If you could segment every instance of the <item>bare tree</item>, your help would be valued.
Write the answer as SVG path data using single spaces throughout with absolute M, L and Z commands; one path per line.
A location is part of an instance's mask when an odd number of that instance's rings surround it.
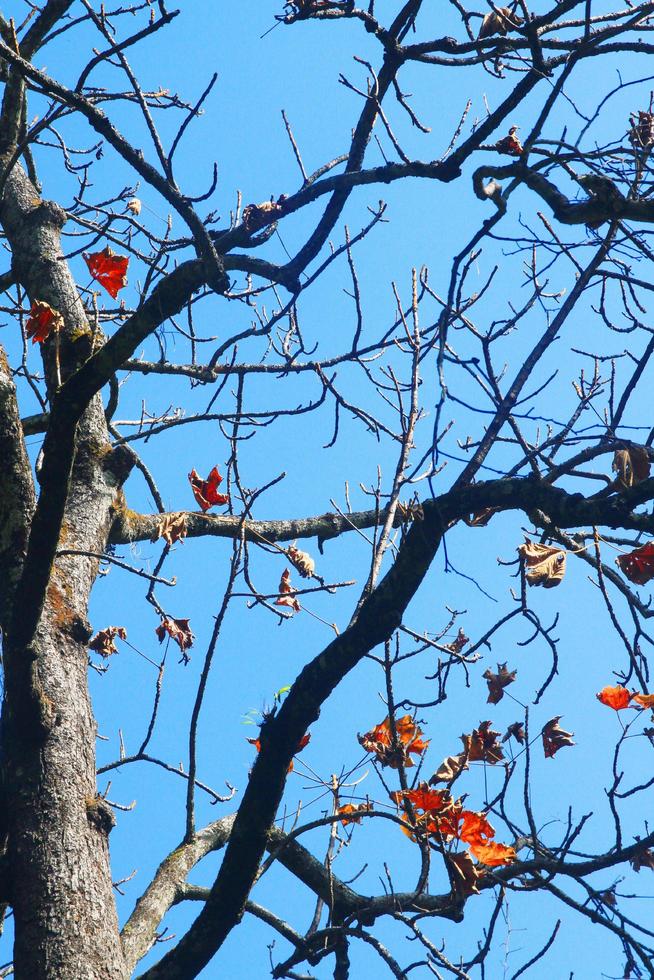
M 26 978 L 127 978 L 154 946 L 171 907 L 186 900 L 200 903 L 196 920 L 143 975 L 150 980 L 185 980 L 200 974 L 247 912 L 265 922 L 282 943 L 270 962 L 273 977 L 308 977 L 307 968 L 349 977 L 351 948 L 368 946 L 392 975 L 483 976 L 505 898 L 544 892 L 560 901 L 561 913 L 598 923 L 614 940 L 627 977 L 654 976 L 653 931 L 630 910 L 618 882 L 654 865 L 654 835 L 646 820 L 650 774 L 630 775 L 621 753 L 634 735 L 646 760 L 654 739 L 647 722 L 651 607 L 638 589 L 654 577 L 653 548 L 641 536 L 654 533 L 651 418 L 639 428 L 654 339 L 645 308 L 651 285 L 654 112 L 642 60 L 653 53 L 654 2 L 610 6 L 559 0 L 535 14 L 525 0 L 475 9 L 451 0 L 446 15 L 455 36 L 434 34 L 431 4 L 298 0 L 276 11 L 276 29 L 313 37 L 360 37 L 377 46 L 376 63 L 357 57 L 352 77 L 340 77 L 359 110 L 341 153 L 309 173 L 287 114 L 279 125 L 297 164 L 297 189 L 271 187 L 271 199 L 243 206 L 237 187 L 229 223 L 210 212 L 218 174 L 196 198 L 178 182 L 175 166 L 211 97 L 215 76 L 196 100 L 141 84 L 130 64 L 136 46 L 156 45 L 178 16 L 161 0 L 107 6 L 88 0 L 47 0 L 1 16 L 0 214 L 7 268 L 0 276 L 7 341 L 0 360 L 0 617 L 3 645 L 1 901 L 13 920 L 14 950 L 2 974 Z M 96 576 L 111 566 L 141 579 L 159 637 L 188 660 L 192 629 L 164 600 L 175 543 L 184 538 L 226 538 L 232 557 L 210 637 L 202 637 L 191 718 L 179 722 L 187 753 L 181 768 L 151 750 L 165 688 L 166 655 L 157 660 L 153 708 L 137 751 L 121 750 L 99 770 L 164 771 L 187 786 L 182 836 L 118 930 L 108 846 L 116 806 L 97 787 L 94 717 L 87 682 L 89 667 L 101 673 L 126 637 L 122 626 L 90 627 L 87 606 Z M 531 803 L 532 755 L 551 757 L 574 742 L 555 711 L 560 645 L 530 588 L 562 586 L 567 556 L 588 566 L 596 617 L 607 616 L 622 654 L 607 661 L 603 705 L 629 711 L 606 790 L 612 838 L 598 849 L 577 801 L 562 800 L 564 826 L 558 837 L 538 825 Z M 304 649 L 302 671 L 262 714 L 255 762 L 242 795 L 212 789 L 197 758 L 207 686 L 226 622 L 254 606 L 274 626 L 310 608 L 314 593 L 347 609 L 347 624 L 321 649 Z M 440 230 L 451 264 L 392 284 L 396 305 L 388 324 L 368 323 L 359 267 L 387 215 L 383 203 L 367 214 L 365 188 L 416 178 L 444 185 L 451 201 L 469 200 L 479 211 L 479 226 L 467 242 Z M 293 432 L 309 414 L 316 444 L 302 443 L 308 465 L 317 466 L 322 445 L 376 438 L 383 466 L 362 510 L 345 500 L 317 518 L 286 497 L 287 518 L 268 519 L 283 473 L 252 489 L 243 457 L 252 436 Z M 279 819 L 288 768 L 323 706 L 362 662 L 378 670 L 384 709 L 359 741 L 379 783 L 360 787 L 355 763 L 321 782 L 330 804 L 315 821 Z M 485 526 L 506 514 L 517 547 L 525 519 L 531 535 L 516 558 L 517 585 L 492 623 L 463 619 L 453 606 L 438 626 L 404 615 L 440 552 L 453 570 L 446 544 L 464 529 L 473 555 Z M 424 739 L 459 680 L 477 686 L 494 706 L 517 677 L 514 666 L 481 656 L 517 625 L 551 659 L 503 739 L 484 721 L 430 771 Z M 189 477 L 200 510 L 166 512 L 147 441 L 215 422 L 231 447 L 222 494 L 218 469 Z M 411 837 L 416 884 L 402 892 L 389 879 L 378 894 L 338 877 L 337 856 L 376 824 Z M 464 79 L 467 104 L 429 162 L 415 156 L 429 131 L 403 87 L 408 72 L 442 88 Z M 282 865 L 315 904 L 308 929 L 257 903 L 255 883 Z M 351 299 L 351 326 L 316 347 L 322 330 L 304 315 L 314 286 L 337 275 Z M 351 576 L 326 581 L 305 540 L 344 549 L 355 535 L 369 550 L 366 578 L 353 602 Z M 145 376 L 189 382 L 184 404 L 128 419 Z M 63 84 L 38 65 L 64 40 L 72 46 L 74 84 Z M 465 910 L 479 937 L 473 949 L 441 944 L 441 923 L 460 923 Z M 502 775 L 499 789 L 462 803 L 464 781 L 489 766 Z M 143 479 L 156 509 L 137 513 L 122 488 L 131 473 Z M 212 887 L 189 885 L 187 876 L 210 852 L 223 855 Z M 148 571 L 118 548 L 160 540 L 160 560 Z M 282 580 L 260 587 L 258 557 L 284 556 Z M 115 187 L 102 193 L 92 179 L 103 153 L 115 160 Z M 196 818 L 198 793 L 225 807 L 226 814 L 202 827 Z M 131 115 L 148 134 L 143 150 L 111 120 Z M 557 938 L 557 923 L 545 945 L 528 952 L 515 977 L 540 964 Z M 310 228 L 294 252 L 285 258 L 275 232 Z M 627 60 L 634 79 L 601 89 L 607 69 Z M 157 197 L 172 214 L 164 232 L 140 199 Z M 475 918 L 476 895 L 490 889 L 497 898 L 490 918 Z M 411 944 L 388 948 L 383 922 L 399 923 Z M 326 839 L 319 857 L 301 837 L 320 827 Z M 93 282 L 81 286 L 72 275 L 83 252 Z M 135 304 L 116 303 L 129 266 Z M 464 568 L 474 606 L 479 568 L 472 560 Z M 159 136 L 161 115 L 178 120 L 172 141 Z M 50 199 L 63 174 L 74 189 L 67 200 Z M 216 309 L 237 326 L 212 337 Z M 590 111 L 581 95 L 589 77 L 598 80 Z M 345 205 L 362 220 L 356 232 L 343 227 Z M 580 340 L 579 322 L 592 316 L 595 328 Z M 448 606 L 447 581 L 438 575 L 441 608 Z M 38 459 L 29 456 L 25 437 L 38 437 Z M 521 300 L 505 287 L 521 276 Z M 625 332 L 629 349 L 610 352 Z

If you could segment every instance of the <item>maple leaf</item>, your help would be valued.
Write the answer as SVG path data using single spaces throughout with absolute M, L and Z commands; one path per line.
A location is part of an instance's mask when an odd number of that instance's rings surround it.
M 625 687 L 618 685 L 616 686 L 606 686 L 600 692 L 596 694 L 596 698 L 603 704 L 617 711 L 627 708 L 631 699 L 631 695 Z
M 561 728 L 558 723 L 562 716 L 556 716 L 545 724 L 541 732 L 545 758 L 553 758 L 560 748 L 574 745 L 572 738 L 574 733 L 570 733 Z
M 517 721 L 510 725 L 502 739 L 503 743 L 507 741 L 510 737 L 514 737 L 520 744 L 524 744 L 525 736 L 524 723 Z
M 451 796 L 447 790 L 431 790 L 426 782 L 421 782 L 415 789 L 403 791 L 394 791 L 389 794 L 391 799 L 399 806 L 406 800 L 411 803 L 415 810 L 433 813 L 441 811 L 451 805 Z
M 363 735 L 358 735 L 358 741 L 366 751 L 375 754 L 379 763 L 383 766 L 389 766 L 396 769 L 402 764 L 408 768 L 413 767 L 415 763 L 409 753 L 420 755 L 426 750 L 429 742 L 422 739 L 422 731 L 415 723 L 411 715 L 407 714 L 394 722 L 397 735 L 397 746 L 393 746 L 390 719 L 388 718 Z
M 526 536 L 524 545 L 519 546 L 518 551 L 525 563 L 527 583 L 531 586 L 542 585 L 546 588 L 551 588 L 560 584 L 564 577 L 566 565 L 566 551 L 533 542 Z
M 299 601 L 295 597 L 295 593 L 290 584 L 290 570 L 286 569 L 282 574 L 278 588 L 279 593 L 283 593 L 274 602 L 275 605 L 289 607 L 295 612 L 299 612 L 301 608 Z
M 637 693 L 632 695 L 632 701 L 636 702 L 640 706 L 647 709 L 650 708 L 654 708 L 654 694 L 645 694 Z
M 129 257 L 116 254 L 107 246 L 101 252 L 88 254 L 83 252 L 83 256 L 92 277 L 116 300 L 119 291 L 127 285 L 126 274 L 129 262 Z
M 461 840 L 472 845 L 486 845 L 495 834 L 495 830 L 486 818 L 484 812 L 476 812 L 467 810 L 463 810 L 461 815 L 463 823 L 458 835 Z
M 137 216 L 141 213 L 142 205 L 141 200 L 135 197 L 128 200 L 126 205 L 126 209 L 131 213 Z
M 484 761 L 493 765 L 504 759 L 503 751 L 497 741 L 500 733 L 492 730 L 490 721 L 480 722 L 479 728 L 475 730 L 469 735 L 464 734 L 460 737 L 464 745 L 464 755 L 468 761 Z
M 372 806 L 369 801 L 357 805 L 347 804 L 338 807 L 337 814 L 342 817 L 341 822 L 343 826 L 352 823 L 361 824 L 362 820 L 362 814 L 372 812 Z
M 487 844 L 471 844 L 470 850 L 474 857 L 481 863 L 488 866 L 497 866 L 509 864 L 515 861 L 517 857 L 515 849 L 511 846 L 495 842 L 491 842 Z
M 651 467 L 648 450 L 645 446 L 632 446 L 615 451 L 612 466 L 612 470 L 617 473 L 615 484 L 619 487 L 627 489 L 641 482 L 649 477 Z
M 498 664 L 498 673 L 494 674 L 490 669 L 487 669 L 482 676 L 487 681 L 489 692 L 487 703 L 497 704 L 504 697 L 504 688 L 515 681 L 517 671 L 508 672 L 506 663 Z
M 469 768 L 465 753 L 446 757 L 436 771 L 431 777 L 429 781 L 429 785 L 434 785 L 439 782 L 450 782 L 464 770 Z
M 315 564 L 314 560 L 309 554 L 298 549 L 294 545 L 290 545 L 285 551 L 289 559 L 299 573 L 304 578 L 310 578 L 314 575 L 315 569 Z
M 163 617 L 160 625 L 155 630 L 157 636 L 161 644 L 167 635 L 177 643 L 182 653 L 182 660 L 187 664 L 190 658 L 186 654 L 186 650 L 192 646 L 195 638 L 190 628 L 189 619 L 176 619 L 167 617 Z
M 514 156 L 520 156 L 523 152 L 523 147 L 519 139 L 516 134 L 518 129 L 518 126 L 511 126 L 508 135 L 499 140 L 495 145 L 494 149 L 498 152 Z
M 459 899 L 464 899 L 473 894 L 480 894 L 477 886 L 478 872 L 468 852 L 464 851 L 456 854 L 447 854 L 445 858 L 453 893 Z
M 28 318 L 25 324 L 26 339 L 31 339 L 33 344 L 38 343 L 43 343 L 52 332 L 62 328 L 64 323 L 62 315 L 45 301 L 35 300 L 32 304 Z
M 213 506 L 225 504 L 229 502 L 229 496 L 218 492 L 218 486 L 222 483 L 223 479 L 218 470 L 218 466 L 214 466 L 206 480 L 201 479 L 195 469 L 192 469 L 188 476 L 189 481 L 195 498 L 204 513 Z
M 100 631 L 89 642 L 88 647 L 101 655 L 105 659 L 118 652 L 114 642 L 116 636 L 126 641 L 127 633 L 124 627 L 110 626 Z
M 170 546 L 178 540 L 182 542 L 187 534 L 186 514 L 182 513 L 172 513 L 163 515 L 157 524 L 150 538 L 150 542 L 155 542 L 162 537 Z
M 630 553 L 619 555 L 616 562 L 623 573 L 631 582 L 640 585 L 644 585 L 654 577 L 654 542 L 649 542 Z
M 297 754 L 302 751 L 311 740 L 311 733 L 306 733 L 300 740 L 298 743 L 295 754 Z M 261 745 L 260 736 L 255 739 L 247 737 L 247 741 L 256 747 L 257 753 L 259 753 L 261 749 Z M 287 773 L 293 772 L 294 767 L 294 763 L 292 758 L 287 769 Z

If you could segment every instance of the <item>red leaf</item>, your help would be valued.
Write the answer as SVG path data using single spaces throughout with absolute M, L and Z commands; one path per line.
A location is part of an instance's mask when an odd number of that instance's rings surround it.
M 92 276 L 115 300 L 119 291 L 127 285 L 126 274 L 129 262 L 129 257 L 115 254 L 110 247 L 106 246 L 105 250 L 90 254 L 84 253 L 83 257 Z
M 605 686 L 596 696 L 600 702 L 616 711 L 629 707 L 631 696 L 628 690 L 622 686 Z
M 63 319 L 60 313 L 44 301 L 35 300 L 31 307 L 29 317 L 25 325 L 26 339 L 32 339 L 32 343 L 41 343 L 55 330 L 59 329 L 63 324 Z
M 654 577 L 654 542 L 649 542 L 635 550 L 618 557 L 616 562 L 623 573 L 629 580 L 639 585 L 644 585 Z
M 206 480 L 202 480 L 194 469 L 187 475 L 194 495 L 203 512 L 205 512 L 213 506 L 225 504 L 229 502 L 229 496 L 218 492 L 217 488 L 222 483 L 223 479 L 218 470 L 217 466 L 214 466 Z

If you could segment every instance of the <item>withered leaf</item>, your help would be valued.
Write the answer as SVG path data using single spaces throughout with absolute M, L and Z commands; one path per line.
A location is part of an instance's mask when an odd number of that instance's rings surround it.
M 560 584 L 564 577 L 566 565 L 566 551 L 533 542 L 526 536 L 524 545 L 519 546 L 518 551 L 524 561 L 526 570 L 526 580 L 530 586 L 542 585 L 546 588 L 551 588 Z
M 517 673 L 516 669 L 510 672 L 508 672 L 506 663 L 498 664 L 498 674 L 493 673 L 490 668 L 486 670 L 482 676 L 486 679 L 489 691 L 487 703 L 497 704 L 504 697 L 504 688 L 515 681 Z
M 474 513 L 471 516 L 463 518 L 466 525 L 472 527 L 479 527 L 486 526 L 494 515 L 499 512 L 501 508 L 495 507 L 488 507 Z M 493 196 L 490 192 L 488 196 Z
M 497 741 L 500 733 L 491 729 L 491 721 L 480 722 L 479 728 L 475 730 L 469 735 L 465 734 L 461 736 L 464 747 L 464 755 L 468 761 L 484 761 L 492 766 L 505 759 L 500 745 Z
M 189 619 L 176 619 L 167 617 L 163 617 L 160 625 L 155 630 L 157 636 L 161 644 L 167 635 L 177 643 L 182 653 L 182 660 L 186 663 L 190 660 L 185 651 L 192 646 L 195 638 L 190 628 Z
M 286 554 L 296 569 L 303 578 L 310 578 L 314 575 L 315 569 L 315 563 L 313 558 L 307 553 L 296 548 L 294 544 L 286 548 Z
M 644 848 L 638 851 L 629 859 L 632 867 L 638 873 L 642 867 L 649 868 L 650 870 L 654 870 L 654 852 L 650 849 Z
M 274 601 L 274 605 L 289 607 L 295 612 L 299 612 L 301 608 L 299 602 L 295 596 L 295 591 L 290 584 L 290 570 L 286 569 L 282 574 L 277 591 L 282 594 Z
M 468 852 L 464 851 L 459 853 L 448 853 L 445 858 L 453 893 L 459 899 L 464 899 L 473 894 L 480 894 L 477 885 L 478 873 Z
M 182 542 L 187 534 L 186 514 L 182 513 L 170 513 L 162 516 L 154 530 L 152 535 L 149 541 L 154 542 L 162 537 L 170 546 L 178 540 Z
M 510 737 L 514 737 L 520 744 L 524 744 L 525 736 L 524 723 L 517 721 L 510 725 L 502 739 L 503 743 L 507 741 Z
M 283 206 L 286 199 L 286 195 L 281 195 L 277 201 L 272 198 L 259 204 L 250 204 L 245 207 L 243 211 L 242 221 L 247 232 L 254 232 L 273 222 L 283 214 L 284 210 Z
M 436 771 L 431 777 L 429 781 L 429 785 L 434 785 L 439 782 L 450 782 L 464 770 L 469 769 L 465 754 L 461 754 L 446 757 Z
M 102 657 L 106 658 L 118 652 L 114 641 L 116 637 L 126 640 L 127 635 L 126 628 L 119 626 L 110 626 L 100 631 L 89 641 L 88 647 L 103 656 Z
M 459 628 L 457 635 L 454 641 L 445 645 L 446 649 L 455 654 L 460 654 L 469 642 L 469 639 L 462 628 Z
M 523 19 L 507 7 L 498 7 L 497 11 L 492 11 L 483 18 L 480 30 L 477 36 L 479 40 L 498 34 L 505 36 L 508 32 L 522 25 Z
M 634 147 L 639 148 L 647 148 L 654 144 L 654 113 L 647 111 L 638 110 L 637 116 L 631 113 L 630 120 L 632 127 L 628 133 L 629 140 Z
M 635 584 L 644 585 L 654 577 L 654 542 L 650 541 L 632 552 L 620 555 L 616 559 L 616 563 L 627 578 Z
M 648 450 L 645 446 L 631 446 L 615 450 L 612 467 L 613 471 L 617 474 L 615 483 L 618 487 L 627 489 L 641 482 L 649 477 L 651 468 Z
M 574 733 L 567 732 L 559 726 L 558 722 L 562 716 L 556 716 L 545 724 L 542 730 L 542 737 L 544 752 L 546 758 L 553 758 L 560 748 L 574 745 L 572 738 Z
M 494 148 L 498 152 L 513 156 L 520 156 L 523 152 L 523 147 L 517 135 L 518 126 L 511 126 L 508 135 L 502 138 L 496 143 Z

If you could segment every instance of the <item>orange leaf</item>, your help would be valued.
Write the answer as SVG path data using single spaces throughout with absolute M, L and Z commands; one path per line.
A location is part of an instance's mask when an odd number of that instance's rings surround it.
M 203 512 L 205 512 L 213 506 L 225 504 L 229 502 L 229 496 L 218 492 L 218 486 L 222 483 L 223 479 L 215 465 L 206 480 L 202 480 L 194 469 L 187 475 L 194 495 Z
M 408 768 L 416 765 L 410 757 L 410 753 L 421 755 L 429 745 L 429 740 L 425 741 L 421 738 L 423 732 L 415 723 L 411 715 L 407 714 L 394 722 L 397 735 L 397 747 L 393 747 L 390 721 L 388 717 L 381 723 L 363 735 L 358 735 L 358 740 L 366 751 L 375 753 L 378 762 L 383 766 L 389 766 L 396 769 L 402 764 Z
M 35 300 L 32 304 L 28 320 L 25 325 L 26 339 L 32 339 L 32 344 L 41 343 L 55 330 L 60 329 L 63 325 L 63 316 L 45 301 Z
M 127 285 L 126 274 L 129 261 L 128 257 L 115 254 L 110 247 L 106 246 L 105 250 L 90 254 L 84 253 L 83 256 L 92 277 L 116 300 L 118 291 Z
M 629 707 L 631 696 L 628 690 L 622 686 L 619 685 L 615 686 L 606 686 L 600 692 L 596 694 L 596 698 L 603 704 L 611 708 L 616 711 Z
M 473 855 L 479 862 L 489 866 L 497 866 L 511 863 L 516 860 L 517 855 L 513 847 L 499 843 L 491 842 L 491 843 L 479 845 L 475 844 L 471 845 L 470 850 Z
M 566 552 L 560 548 L 556 548 L 533 542 L 525 535 L 525 544 L 518 547 L 518 551 L 525 563 L 525 571 L 527 583 L 531 586 L 537 586 L 541 585 L 545 588 L 552 588 L 558 586 L 563 579 L 566 567 Z
M 390 797 L 396 804 L 400 805 L 403 800 L 408 800 L 413 806 L 415 810 L 421 810 L 425 812 L 439 812 L 451 804 L 451 797 L 447 790 L 438 791 L 429 789 L 426 782 L 422 782 L 418 787 L 412 790 L 391 792 Z
M 342 816 L 341 822 L 343 826 L 352 823 L 361 824 L 362 820 L 362 814 L 372 811 L 372 806 L 369 802 L 365 802 L 358 805 L 348 804 L 338 807 L 337 813 Z
M 629 553 L 618 556 L 616 562 L 623 573 L 629 580 L 638 585 L 644 585 L 654 577 L 654 542 L 649 542 L 639 548 Z
M 462 813 L 463 824 L 459 834 L 461 840 L 472 845 L 483 846 L 488 844 L 490 840 L 495 834 L 495 830 L 486 818 L 484 814 L 465 810 Z
M 632 700 L 634 701 L 643 708 L 654 708 L 654 694 L 641 694 L 637 693 L 637 694 L 632 695 Z

